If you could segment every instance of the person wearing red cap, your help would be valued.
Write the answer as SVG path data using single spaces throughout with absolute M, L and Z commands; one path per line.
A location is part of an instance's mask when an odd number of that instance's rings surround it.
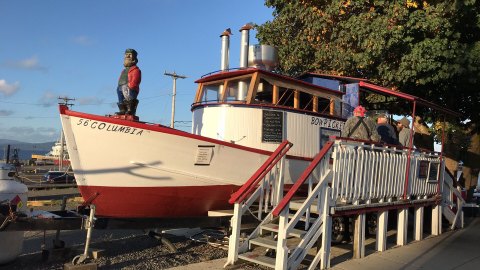
M 354 115 L 347 120 L 345 124 L 340 136 L 354 139 L 369 140 L 377 142 L 381 139 L 377 131 L 375 122 L 369 117 L 365 117 L 366 109 L 362 106 L 357 106 L 354 110 Z

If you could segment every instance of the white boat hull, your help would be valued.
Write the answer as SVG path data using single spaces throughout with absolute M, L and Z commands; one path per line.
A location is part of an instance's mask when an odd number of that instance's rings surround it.
M 231 194 L 244 184 L 269 156 L 271 152 L 247 147 L 196 135 L 161 126 L 69 111 L 61 105 L 61 118 L 71 162 L 79 189 L 85 201 L 96 205 L 97 215 L 112 217 L 174 217 L 205 216 L 209 210 L 225 209 L 231 207 L 228 203 Z M 286 160 L 286 184 L 292 183 L 290 179 L 296 179 L 306 166 L 309 159 L 291 158 Z

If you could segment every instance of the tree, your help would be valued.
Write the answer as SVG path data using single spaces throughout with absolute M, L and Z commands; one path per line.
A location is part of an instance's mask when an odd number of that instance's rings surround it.
M 449 120 L 471 138 L 479 139 L 480 121 L 480 1 L 470 0 L 411 0 L 397 1 L 375 0 L 356 1 L 310 0 L 289 1 L 283 0 L 267 0 L 266 5 L 274 8 L 274 19 L 257 27 L 257 38 L 263 43 L 279 48 L 280 71 L 292 76 L 307 71 L 314 71 L 331 74 L 367 78 L 372 82 L 420 97 L 455 111 L 462 112 L 462 118 Z M 418 108 L 417 113 L 427 116 L 424 120 L 431 123 L 441 120 L 440 115 L 429 111 L 424 108 Z

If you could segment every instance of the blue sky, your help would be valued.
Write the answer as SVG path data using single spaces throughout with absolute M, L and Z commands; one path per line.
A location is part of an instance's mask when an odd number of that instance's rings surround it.
M 171 109 L 172 78 L 163 75 L 165 71 L 178 73 L 189 78 L 177 80 L 176 121 L 191 121 L 190 107 L 197 87 L 194 81 L 209 72 L 218 70 L 220 66 L 220 34 L 227 28 L 231 28 L 230 67 L 239 67 L 240 27 L 249 22 L 260 24 L 272 19 L 272 10 L 264 6 L 264 0 L 140 0 L 135 1 L 113 0 L 56 1 L 52 0 L 0 0 L 0 80 L 0 139 L 11 139 L 33 143 L 53 141 L 59 138 L 60 124 L 57 104 L 59 95 L 75 98 L 73 110 L 102 115 L 111 114 L 116 111 L 116 88 L 118 77 L 123 67 L 123 54 L 126 47 L 138 50 L 139 66 L 143 72 L 137 115 L 144 121 L 169 125 Z M 178 123 L 176 127 L 189 131 L 190 125 Z M 256 31 L 251 32 L 251 44 L 257 43 L 255 37 Z

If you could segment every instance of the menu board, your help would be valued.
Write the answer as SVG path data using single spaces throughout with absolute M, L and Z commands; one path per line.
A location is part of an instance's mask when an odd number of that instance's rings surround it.
M 281 143 L 283 139 L 283 112 L 267 110 L 262 110 L 262 142 L 277 143 Z

